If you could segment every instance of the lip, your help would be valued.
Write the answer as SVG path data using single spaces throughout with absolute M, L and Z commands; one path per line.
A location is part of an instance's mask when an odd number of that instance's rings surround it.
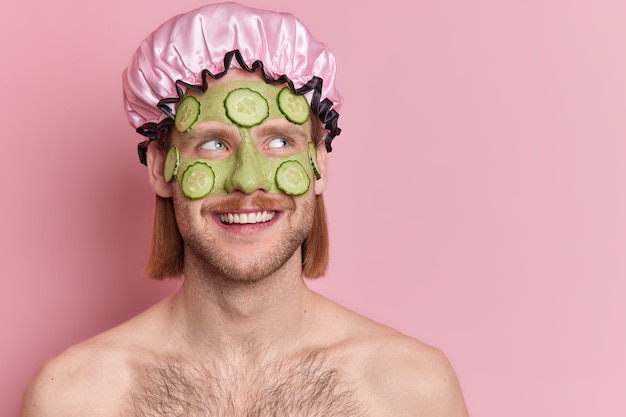
M 294 200 L 265 195 L 264 193 L 256 193 L 250 196 L 234 193 L 226 198 L 209 202 L 202 208 L 202 214 L 211 217 L 216 224 L 220 226 L 222 230 L 232 233 L 250 234 L 260 232 L 273 226 L 286 211 L 292 211 L 295 207 Z M 243 216 L 246 222 L 241 222 Z M 235 217 L 239 217 L 238 221 L 235 221 Z M 255 217 L 250 221 L 251 216 Z

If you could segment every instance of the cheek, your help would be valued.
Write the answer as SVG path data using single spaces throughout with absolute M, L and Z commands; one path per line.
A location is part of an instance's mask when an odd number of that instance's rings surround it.
M 202 200 L 192 200 L 184 196 L 180 188 L 181 187 L 175 187 L 176 189 L 173 194 L 172 198 L 173 200 L 174 212 L 176 219 L 176 223 L 178 224 L 181 235 L 185 236 L 187 231 L 189 230 L 195 219 L 200 218 L 202 211 Z
M 316 196 L 312 193 L 308 193 L 307 195 L 299 197 L 296 200 L 299 207 L 298 211 L 301 217 L 299 221 L 301 224 L 301 228 L 304 233 L 303 240 L 310 231 L 313 224 L 315 214 L 316 204 Z

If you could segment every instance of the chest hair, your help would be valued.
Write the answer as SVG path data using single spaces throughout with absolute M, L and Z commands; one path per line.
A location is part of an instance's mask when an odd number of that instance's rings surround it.
M 134 388 L 130 396 L 126 417 L 179 417 L 345 417 L 357 417 L 364 416 L 355 400 L 354 391 L 350 387 L 345 375 L 336 367 L 331 365 L 320 353 L 314 352 L 305 357 L 284 359 L 262 366 L 254 366 L 243 371 L 220 366 L 211 366 L 192 364 L 177 360 L 160 358 L 139 367 Z

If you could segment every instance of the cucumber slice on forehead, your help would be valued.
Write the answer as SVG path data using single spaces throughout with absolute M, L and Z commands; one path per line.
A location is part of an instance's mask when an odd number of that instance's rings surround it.
M 289 160 L 282 163 L 277 169 L 275 178 L 278 188 L 289 195 L 296 196 L 302 195 L 308 191 L 310 184 L 310 180 L 303 166 L 297 160 Z
M 251 127 L 260 124 L 269 117 L 269 106 L 267 101 L 259 92 L 246 88 L 238 88 L 229 92 L 224 102 L 227 117 L 234 123 L 242 127 Z
M 304 124 L 308 119 L 310 110 L 308 102 L 304 96 L 293 93 L 290 88 L 286 87 L 279 92 L 277 100 L 278 106 L 282 114 L 291 122 L 297 124 Z
M 194 96 L 187 96 L 182 100 L 178 106 L 175 117 L 175 126 L 178 132 L 182 133 L 186 133 L 193 128 L 199 118 L 201 110 L 201 104 Z
M 215 175 L 213 170 L 206 162 L 198 161 L 187 167 L 182 176 L 181 183 L 181 187 L 184 195 L 190 199 L 197 199 L 202 198 L 209 194 L 213 188 L 215 180 Z

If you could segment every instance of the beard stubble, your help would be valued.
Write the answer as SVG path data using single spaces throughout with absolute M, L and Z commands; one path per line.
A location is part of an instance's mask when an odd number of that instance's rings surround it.
M 203 204 L 201 210 L 201 221 L 194 220 L 192 206 L 174 197 L 176 219 L 185 245 L 185 267 L 201 268 L 201 275 L 219 274 L 226 280 L 241 282 L 256 282 L 276 272 L 295 255 L 308 235 L 313 221 L 315 206 L 314 195 L 301 196 L 303 204 L 299 207 L 292 198 L 284 195 L 277 198 L 260 194 L 253 196 L 238 195 Z M 210 217 L 213 212 L 239 209 L 252 206 L 261 210 L 281 209 L 281 216 L 287 216 L 287 226 L 276 243 L 264 250 L 258 250 L 254 253 L 230 253 L 219 245 L 219 241 L 199 224 L 214 221 Z

